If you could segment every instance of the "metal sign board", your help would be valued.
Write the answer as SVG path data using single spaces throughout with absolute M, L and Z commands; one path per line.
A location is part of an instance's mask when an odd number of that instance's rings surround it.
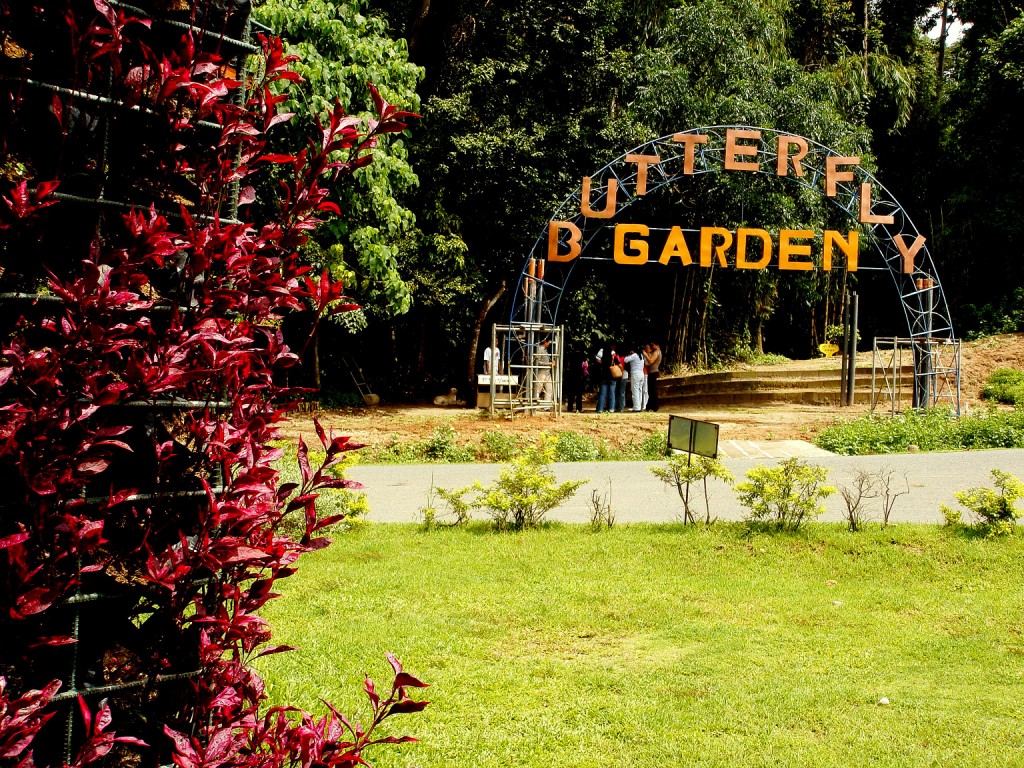
M 668 446 L 670 450 L 681 451 L 708 457 L 713 459 L 717 457 L 720 425 L 679 416 L 671 415 L 669 421 Z

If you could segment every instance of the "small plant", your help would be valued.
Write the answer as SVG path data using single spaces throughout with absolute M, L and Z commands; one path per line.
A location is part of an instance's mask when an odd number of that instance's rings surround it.
M 585 481 L 567 481 L 558 485 L 548 465 L 554 460 L 554 448 L 551 438 L 543 434 L 537 444 L 526 450 L 508 466 L 503 467 L 497 480 L 488 487 L 478 482 L 461 490 L 438 489 L 438 493 L 457 514 L 464 512 L 467 519 L 471 510 L 480 509 L 490 516 L 499 530 L 534 528 L 542 524 L 547 513 L 574 494 Z
M 489 431 L 483 435 L 481 441 L 482 445 L 477 449 L 477 459 L 485 461 L 506 462 L 511 460 L 523 450 L 523 438 L 517 434 L 511 434 L 499 431 Z
M 701 456 L 693 461 L 690 455 L 676 454 L 667 459 L 665 466 L 650 467 L 652 473 L 664 482 L 675 487 L 684 505 L 683 523 L 695 523 L 694 511 L 690 501 L 690 487 L 692 483 L 699 482 L 703 484 L 706 514 L 705 523 L 710 525 L 711 519 L 707 482 L 710 477 L 717 478 L 730 485 L 735 481 L 733 476 L 719 460 Z
M 665 430 L 660 429 L 646 433 L 639 441 L 633 442 L 623 448 L 620 460 L 651 461 L 661 460 L 667 454 L 667 434 Z
M 846 507 L 845 517 L 850 531 L 855 532 L 861 529 L 866 519 L 864 501 L 878 497 L 878 476 L 864 469 L 858 469 L 851 483 L 839 487 L 839 492 Z
M 592 530 L 599 531 L 605 528 L 612 528 L 615 523 L 615 517 L 611 502 L 611 484 L 609 480 L 609 488 L 607 493 L 603 494 L 596 490 L 593 491 L 591 500 L 592 508 L 590 523 Z
M 557 433 L 554 445 L 554 461 L 564 462 L 596 461 L 602 458 L 600 449 L 591 437 L 582 433 L 565 431 Z
M 1001 403 L 1018 406 L 1024 406 L 1024 370 L 1005 368 L 1000 368 L 993 372 L 989 377 L 981 392 L 983 398 Z
M 968 526 L 985 533 L 989 537 L 1006 535 L 1012 532 L 1015 522 L 1024 512 L 1016 507 L 1016 501 L 1024 497 L 1024 482 L 1011 474 L 994 468 L 991 472 L 996 490 L 982 487 L 976 487 L 954 493 L 957 500 L 973 514 L 975 519 Z M 948 526 L 958 527 L 963 525 L 961 512 L 942 503 L 940 509 Z
M 895 485 L 895 470 L 884 466 L 878 470 L 878 487 L 881 499 L 882 517 L 882 527 L 888 526 L 892 510 L 899 496 L 909 494 L 909 481 L 905 472 L 902 475 L 904 490 L 898 491 Z
M 469 449 L 458 445 L 455 440 L 456 433 L 454 427 L 450 424 L 446 424 L 435 427 L 430 438 L 423 443 L 422 453 L 426 461 L 432 461 L 450 463 L 465 463 L 473 461 L 474 457 L 473 452 Z
M 741 503 L 752 511 L 747 521 L 769 524 L 781 530 L 798 530 L 803 523 L 816 517 L 825 511 L 820 501 L 835 492 L 835 488 L 825 484 L 827 469 L 817 465 L 812 465 L 790 458 L 773 467 L 758 465 L 745 473 L 748 480 L 735 486 Z

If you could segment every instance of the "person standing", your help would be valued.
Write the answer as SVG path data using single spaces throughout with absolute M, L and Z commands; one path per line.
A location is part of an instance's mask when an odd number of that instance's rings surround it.
M 628 371 L 628 379 L 630 386 L 632 411 L 637 412 L 643 410 L 643 395 L 644 379 L 643 375 L 644 361 L 643 357 L 632 348 L 624 360 L 624 365 Z
M 501 367 L 500 362 L 501 359 L 499 347 L 495 346 L 484 349 L 483 370 L 485 375 L 490 375 L 492 371 L 496 374 L 500 374 Z
M 615 342 L 608 343 L 607 355 L 604 349 L 600 349 L 595 356 L 596 366 L 599 384 L 599 390 L 597 408 L 597 413 L 616 411 L 617 383 L 621 379 L 622 371 L 621 367 L 622 358 L 617 355 Z M 618 375 L 614 375 L 617 371 Z
M 647 381 L 648 395 L 647 410 L 655 412 L 658 411 L 659 405 L 657 387 L 657 382 L 659 377 L 662 358 L 660 347 L 657 342 L 651 342 L 649 346 L 649 351 L 645 350 L 644 355 L 644 359 L 646 363 L 648 372 Z
M 567 411 L 571 412 L 576 411 L 583 412 L 583 399 L 587 369 L 587 363 L 584 353 L 578 349 L 574 348 L 569 351 L 564 376 L 564 390 Z
M 552 371 L 556 361 L 550 351 L 551 343 L 550 338 L 546 338 L 540 342 L 534 355 L 535 381 L 535 401 L 551 401 L 553 397 L 553 388 Z

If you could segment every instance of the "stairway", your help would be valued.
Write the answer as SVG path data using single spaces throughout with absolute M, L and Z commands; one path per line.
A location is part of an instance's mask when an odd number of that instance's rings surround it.
M 837 358 L 826 358 L 745 369 L 661 377 L 659 381 L 659 401 L 666 406 L 751 405 L 785 402 L 818 405 L 838 405 L 840 397 L 841 361 Z M 855 379 L 854 401 L 867 404 L 871 401 L 872 374 L 870 356 L 859 361 Z M 907 366 L 900 372 L 904 385 L 902 395 L 909 401 L 912 393 L 907 383 L 913 381 L 913 366 Z M 884 391 L 880 371 L 875 386 Z M 883 401 L 888 402 L 884 395 L 880 394 Z

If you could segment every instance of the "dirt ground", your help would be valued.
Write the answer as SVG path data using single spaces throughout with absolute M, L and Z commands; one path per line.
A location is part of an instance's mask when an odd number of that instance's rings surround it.
M 591 401 L 585 413 L 564 413 L 556 419 L 549 415 L 490 418 L 486 410 L 410 405 L 382 405 L 371 408 L 322 410 L 316 414 L 323 424 L 366 444 L 395 440 L 403 442 L 428 439 L 437 426 L 449 424 L 454 427 L 459 443 L 477 443 L 484 432 L 495 431 L 534 434 L 538 432 L 576 431 L 618 446 L 634 442 L 652 431 L 665 428 L 670 412 L 720 424 L 720 440 L 808 440 L 834 421 L 850 419 L 869 410 L 867 404 L 846 408 L 783 403 L 767 405 L 679 409 L 668 407 L 657 413 L 595 413 Z M 961 399 L 968 408 L 975 407 L 980 399 L 980 389 L 992 371 L 1001 367 L 1024 368 L 1024 333 L 999 335 L 963 344 L 961 356 Z M 295 415 L 284 430 L 285 436 L 293 438 L 300 433 L 315 442 L 311 414 Z M 871 356 L 869 352 L 858 364 L 871 368 Z

